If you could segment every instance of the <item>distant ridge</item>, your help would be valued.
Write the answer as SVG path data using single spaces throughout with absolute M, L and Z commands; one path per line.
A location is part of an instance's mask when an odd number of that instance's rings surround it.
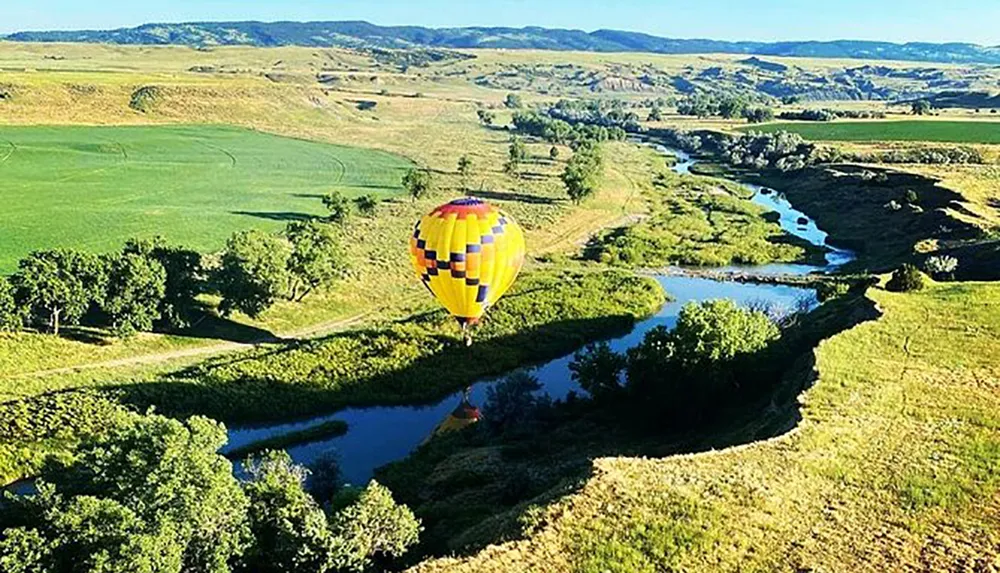
M 948 43 L 940 44 L 916 42 L 902 44 L 886 42 L 842 40 L 835 41 L 737 42 L 702 39 L 671 39 L 635 32 L 611 30 L 586 31 L 534 27 L 518 28 L 493 27 L 431 28 L 412 26 L 380 26 L 361 21 L 332 22 L 204 22 L 169 24 L 147 24 L 132 28 L 100 30 L 18 32 L 2 38 L 10 41 L 31 42 L 76 42 L 126 44 L 173 44 L 193 46 L 229 45 L 278 46 L 413 48 L 482 48 L 571 50 L 601 52 L 631 51 L 664 54 L 728 53 L 751 55 L 963 63 L 1000 64 L 1000 47 L 989 47 L 968 43 Z

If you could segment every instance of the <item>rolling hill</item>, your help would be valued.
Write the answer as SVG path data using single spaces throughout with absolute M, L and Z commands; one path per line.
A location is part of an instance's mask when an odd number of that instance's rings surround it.
M 1000 64 L 1000 46 L 989 47 L 965 43 L 934 44 L 917 42 L 901 44 L 885 42 L 844 40 L 775 42 L 721 41 L 702 39 L 671 39 L 635 32 L 611 30 L 586 31 L 534 27 L 518 28 L 486 27 L 444 28 L 437 29 L 413 26 L 380 26 L 360 21 L 338 22 L 210 22 L 146 24 L 136 27 L 111 30 L 49 31 L 18 32 L 5 37 L 8 41 L 31 42 L 79 42 L 125 44 L 175 44 L 197 46 L 226 45 L 407 48 L 417 47 L 574 50 L 600 52 L 643 52 L 667 54 L 722 53 L 802 57 Z

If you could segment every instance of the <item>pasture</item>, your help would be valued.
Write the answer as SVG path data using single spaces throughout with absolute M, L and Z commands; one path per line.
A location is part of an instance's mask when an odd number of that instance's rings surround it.
M 938 142 L 979 144 L 1000 144 L 1000 121 L 947 121 L 925 120 L 891 121 L 779 122 L 760 126 L 742 127 L 741 131 L 752 131 L 767 132 L 785 131 L 797 133 L 808 140 L 817 141 L 846 141 L 859 142 L 892 141 Z
M 412 164 L 404 158 L 386 152 L 300 140 L 231 127 L 186 125 L 109 127 L 65 126 L 0 127 L 0 246 L 0 272 L 12 272 L 20 258 L 35 249 L 70 247 L 99 252 L 116 249 L 128 238 L 161 235 L 172 242 L 203 251 L 219 249 L 234 231 L 251 227 L 276 230 L 287 222 L 323 213 L 320 196 L 336 188 L 349 197 L 369 193 L 385 198 L 401 192 L 400 178 Z

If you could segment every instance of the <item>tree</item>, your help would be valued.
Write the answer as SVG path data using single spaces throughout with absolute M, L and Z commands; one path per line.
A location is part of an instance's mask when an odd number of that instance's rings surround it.
M 495 114 L 491 111 L 484 109 L 478 109 L 477 114 L 479 121 L 485 126 L 492 126 L 495 120 Z
M 661 326 L 648 331 L 642 343 L 628 352 L 627 380 L 629 390 L 636 398 L 663 405 L 677 412 L 696 413 L 714 401 L 728 398 L 736 384 L 737 375 L 745 380 L 752 375 L 755 366 L 760 364 L 761 353 L 781 336 L 778 327 L 762 312 L 740 308 L 732 300 L 712 300 L 683 306 L 673 331 Z
M 556 161 L 558 158 L 560 154 L 559 149 L 555 146 L 551 146 L 549 152 L 549 157 L 551 161 Z
M 323 197 L 323 204 L 329 212 L 328 220 L 332 223 L 343 225 L 348 221 L 351 211 L 351 202 L 338 191 L 334 190 Z
M 243 464 L 250 478 L 243 487 L 249 503 L 248 522 L 254 541 L 245 557 L 247 571 L 281 573 L 295 571 L 324 572 L 333 569 L 338 545 L 328 525 L 326 514 L 303 488 L 307 473 L 302 467 L 294 465 L 286 452 L 267 451 L 258 458 L 250 458 Z
M 925 285 L 924 275 L 914 265 L 908 264 L 904 264 L 893 272 L 890 279 L 886 284 L 886 289 L 895 292 L 910 292 L 922 290 Z
M 85 437 L 72 457 L 53 459 L 43 468 L 37 495 L 14 498 L 14 508 L 4 508 L 8 521 L 0 543 L 0 564 L 17 560 L 22 571 L 98 571 L 111 573 L 177 571 L 227 572 L 231 561 L 242 554 L 250 538 L 246 524 L 247 500 L 232 473 L 232 464 L 217 452 L 226 441 L 226 429 L 219 423 L 197 416 L 183 422 L 156 415 L 124 414 L 110 421 L 102 435 Z
M 466 191 L 469 187 L 468 182 L 472 167 L 472 162 L 468 155 L 463 155 L 458 159 L 457 170 L 460 176 L 462 189 Z
M 272 306 L 275 300 L 287 291 L 290 279 L 288 268 L 290 253 L 289 243 L 280 237 L 257 230 L 248 230 L 235 233 L 229 240 L 221 259 L 221 264 L 215 275 L 216 288 L 221 296 L 220 311 L 227 316 L 237 310 L 255 318 Z
M 651 109 L 647 118 L 647 121 L 654 122 L 662 121 L 662 111 L 659 105 L 654 105 Z
M 772 109 L 767 107 L 754 107 L 752 108 L 748 108 L 743 111 L 743 116 L 750 123 L 762 123 L 774 120 L 774 113 Z
M 23 326 L 24 318 L 23 308 L 18 303 L 15 296 L 15 290 L 13 286 L 6 277 L 0 277 L 0 332 L 13 332 L 18 330 Z
M 719 115 L 727 119 L 732 119 L 742 117 L 747 106 L 746 100 L 740 96 L 723 98 L 719 103 Z
M 617 394 L 621 389 L 621 376 L 627 365 L 627 361 L 624 356 L 613 351 L 607 342 L 600 342 L 588 346 L 575 354 L 573 360 L 569 366 L 573 380 L 596 399 L 605 398 Z
M 518 109 L 523 107 L 522 99 L 520 95 L 513 93 L 508 93 L 504 101 L 504 105 L 509 109 Z
M 354 199 L 354 203 L 355 207 L 362 216 L 367 217 L 373 217 L 377 212 L 379 201 L 373 194 L 365 194 Z
M 162 265 L 166 274 L 164 294 L 160 304 L 160 320 L 170 327 L 177 329 L 188 327 L 192 323 L 194 312 L 200 307 L 196 297 L 204 291 L 206 280 L 201 254 L 193 250 L 167 245 L 163 237 L 157 237 L 151 240 L 132 239 L 127 242 L 123 249 L 123 254 L 138 254 Z
M 427 196 L 431 190 L 432 184 L 432 180 L 430 172 L 426 170 L 410 169 L 404 175 L 402 179 L 402 184 L 414 202 Z
M 584 146 L 579 149 L 570 159 L 561 177 L 570 198 L 574 203 L 578 204 L 597 190 L 599 177 L 602 167 L 602 162 L 598 148 L 594 146 Z
M 285 237 L 291 245 L 291 252 L 288 259 L 288 269 L 291 280 L 289 299 L 294 300 L 301 300 L 316 288 L 326 285 L 336 278 L 345 268 L 345 258 L 335 235 L 329 227 L 314 220 L 290 222 L 285 229 Z
M 421 529 L 420 522 L 407 507 L 396 503 L 388 489 L 372 480 L 362 492 L 356 502 L 341 510 L 331 517 L 331 527 L 335 535 L 342 541 L 344 550 L 337 560 L 339 567 L 360 572 L 370 567 L 377 556 L 399 557 L 418 542 Z
M 915 115 L 925 115 L 930 113 L 931 109 L 931 105 L 929 101 L 925 100 L 917 100 L 912 103 L 911 106 L 912 113 Z
M 137 253 L 125 252 L 109 259 L 107 289 L 101 303 L 101 309 L 107 314 L 113 332 L 120 338 L 127 338 L 140 331 L 152 331 L 154 321 L 160 319 L 162 304 L 165 296 L 167 275 L 163 266 L 157 261 Z
M 33 321 L 47 323 L 52 333 L 58 335 L 62 324 L 75 324 L 82 318 L 92 303 L 97 302 L 104 290 L 104 275 L 100 260 L 94 256 L 74 251 L 61 249 L 48 251 L 36 251 L 20 261 L 18 271 L 12 279 L 17 299 Z

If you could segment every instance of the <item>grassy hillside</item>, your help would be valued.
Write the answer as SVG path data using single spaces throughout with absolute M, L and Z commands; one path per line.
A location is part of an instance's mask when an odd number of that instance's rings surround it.
M 113 30 L 53 31 L 20 32 L 8 36 L 11 40 L 43 42 L 90 42 L 124 44 L 155 44 L 276 46 L 291 45 L 323 47 L 337 46 L 395 48 L 422 47 L 572 50 L 604 52 L 645 52 L 679 54 L 722 53 L 841 58 L 853 57 L 883 60 L 1000 63 L 1000 49 L 963 43 L 940 44 L 922 43 L 897 44 L 886 42 L 840 40 L 823 42 L 735 42 L 698 39 L 671 39 L 635 32 L 612 30 L 598 30 L 593 32 L 535 27 L 517 28 L 494 27 L 430 28 L 415 26 L 380 26 L 361 21 L 335 22 L 220 22 L 158 23 Z
M 915 120 L 911 121 L 824 122 L 806 123 L 781 122 L 742 129 L 765 132 L 786 131 L 797 133 L 810 140 L 817 141 L 910 141 L 1000 144 L 1000 121 L 949 121 Z
M 99 252 L 115 250 L 128 238 L 161 235 L 170 241 L 205 252 L 219 250 L 234 231 L 251 227 L 276 230 L 287 222 L 324 213 L 320 198 L 335 188 L 350 198 L 369 192 L 384 198 L 402 192 L 400 178 L 412 164 L 401 157 L 378 151 L 298 140 L 232 128 L 204 126 L 162 127 L 69 127 L 0 127 L 0 198 L 5 206 L 0 217 L 0 272 L 13 272 L 19 259 L 33 250 L 68 246 Z
M 987 570 L 998 559 L 1000 504 L 1000 429 L 997 355 L 1000 351 L 1000 288 L 992 283 L 938 284 L 918 294 L 894 294 L 879 290 L 869 292 L 885 315 L 825 341 L 816 352 L 818 379 L 802 398 L 802 420 L 795 431 L 770 441 L 722 451 L 661 459 L 611 458 L 595 460 L 593 475 L 579 492 L 530 515 L 527 539 L 504 543 L 465 559 L 444 559 L 417 566 L 414 571 L 659 571 L 664 563 L 689 571 L 758 571 L 791 570 L 831 571 L 944 570 Z

